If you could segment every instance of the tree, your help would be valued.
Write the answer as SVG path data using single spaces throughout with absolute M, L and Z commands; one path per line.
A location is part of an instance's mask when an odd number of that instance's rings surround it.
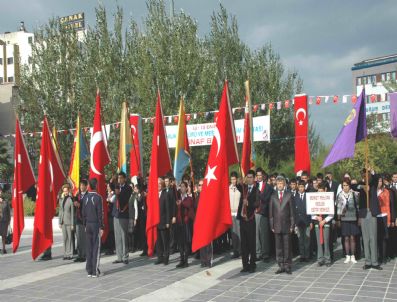
M 132 112 L 137 112 L 146 117 L 153 116 L 157 91 L 160 88 L 165 115 L 176 114 L 180 97 L 185 96 L 187 113 L 217 110 L 224 79 L 229 79 L 232 106 L 244 106 L 244 81 L 249 78 L 251 85 L 252 99 L 258 102 L 290 99 L 303 88 L 297 72 L 286 71 L 278 55 L 269 43 L 257 50 L 251 50 L 239 37 L 237 20 L 234 16 L 230 16 L 222 5 L 213 14 L 210 21 L 210 33 L 199 38 L 198 25 L 194 19 L 183 12 L 170 16 L 166 12 L 164 2 L 160 0 L 147 0 L 148 13 L 143 22 L 144 26 L 140 28 L 135 20 L 129 19 L 124 32 L 123 10 L 119 7 L 114 15 L 114 27 L 110 30 L 106 10 L 100 5 L 96 10 L 96 23 L 94 27 L 88 28 L 84 40 L 80 41 L 74 31 L 63 29 L 55 18 L 35 34 L 37 44 L 33 46 L 32 69 L 24 69 L 21 78 L 20 94 L 22 100 L 19 112 L 23 117 L 25 131 L 37 131 L 43 112 L 47 114 L 51 123 L 56 125 L 58 129 L 74 128 L 77 112 L 81 113 L 83 126 L 91 126 L 96 89 L 100 87 L 105 123 L 118 121 L 122 102 L 127 101 Z M 276 139 L 270 143 L 254 143 L 258 160 L 266 160 L 272 169 L 279 166 L 286 155 L 293 156 L 293 145 L 289 139 L 294 135 L 292 109 L 284 109 L 272 112 L 271 135 Z M 192 149 L 194 170 L 200 177 L 204 172 L 202 162 L 206 160 L 208 147 Z M 149 162 L 152 127 L 149 123 L 144 126 L 143 140 L 145 171 Z M 72 135 L 59 135 L 62 156 L 67 167 L 73 139 Z M 118 131 L 113 131 L 109 141 L 112 163 L 107 172 L 114 171 L 117 163 Z M 207 122 L 212 116 L 199 116 L 197 122 Z M 241 118 L 243 113 L 236 113 L 235 118 Z
M 13 171 L 12 157 L 12 153 L 10 150 L 10 142 L 4 139 L 0 139 L 0 179 L 4 181 L 9 181 L 11 178 Z

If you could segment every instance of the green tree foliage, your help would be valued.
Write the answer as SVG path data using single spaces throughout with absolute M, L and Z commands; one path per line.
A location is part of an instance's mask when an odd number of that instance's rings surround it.
M 13 171 L 12 154 L 10 151 L 10 142 L 4 139 L 0 139 L 0 180 L 6 181 L 10 179 L 12 175 Z
M 33 48 L 32 69 L 24 69 L 21 79 L 20 93 L 22 101 L 19 111 L 23 118 L 24 131 L 38 131 L 45 111 L 51 123 L 59 129 L 73 128 L 78 111 L 82 114 L 82 126 L 92 125 L 96 89 L 100 89 L 105 124 L 120 120 L 121 103 L 127 100 L 131 112 L 138 112 L 144 117 L 154 116 L 157 89 L 160 89 L 165 116 L 177 113 L 180 96 L 185 96 L 187 113 L 217 110 L 224 80 L 229 79 L 232 106 L 244 106 L 244 80 L 250 79 L 252 99 L 254 103 L 286 100 L 302 90 L 302 82 L 295 71 L 287 71 L 270 43 L 256 50 L 252 50 L 240 39 L 236 17 L 229 15 L 222 5 L 210 18 L 210 32 L 203 37 L 199 37 L 197 21 L 183 12 L 169 16 L 162 0 L 148 0 L 147 5 L 148 13 L 141 28 L 133 18 L 124 25 L 123 12 L 120 7 L 113 16 L 113 29 L 108 26 L 107 11 L 101 6 L 96 9 L 96 23 L 94 27 L 88 28 L 84 39 L 80 42 L 75 32 L 64 30 L 56 20 L 52 20 L 42 29 L 36 33 L 36 43 Z M 294 147 L 291 138 L 294 134 L 293 115 L 292 108 L 272 111 L 271 136 L 276 139 L 271 143 L 254 143 L 258 162 L 265 161 L 271 169 L 277 168 L 285 157 L 294 155 Z M 209 147 L 192 149 L 194 169 L 197 175 L 202 176 Z M 66 168 L 68 166 L 73 138 L 69 135 L 59 135 L 59 142 Z M 152 126 L 147 123 L 144 127 L 144 163 L 147 171 L 150 155 Z M 109 170 L 114 171 L 117 164 L 118 134 L 114 129 L 109 141 L 112 163 Z M 196 122 L 206 122 L 206 116 L 200 116 Z M 29 143 L 39 145 L 37 137 Z M 234 118 L 242 118 L 242 113 L 237 113 Z

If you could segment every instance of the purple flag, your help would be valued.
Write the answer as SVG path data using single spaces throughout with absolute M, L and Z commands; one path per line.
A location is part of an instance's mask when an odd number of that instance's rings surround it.
M 354 157 L 355 145 L 356 143 L 364 139 L 367 135 L 366 117 L 366 113 L 365 90 L 363 89 L 361 94 L 352 110 L 346 119 L 344 125 L 334 143 L 331 150 L 328 155 L 323 164 L 323 168 L 343 159 L 350 158 Z
M 391 135 L 396 138 L 397 138 L 397 92 L 393 92 L 395 93 L 389 93 L 390 101 L 390 123 Z

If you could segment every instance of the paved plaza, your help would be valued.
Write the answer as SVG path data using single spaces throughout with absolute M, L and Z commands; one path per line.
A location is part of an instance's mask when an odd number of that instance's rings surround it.
M 356 264 L 344 264 L 341 258 L 330 267 L 317 267 L 316 263 L 300 263 L 295 261 L 292 275 L 283 274 L 275 275 L 276 265 L 274 261 L 267 263 L 259 263 L 255 274 L 240 274 L 241 260 L 231 260 L 229 254 L 217 255 L 213 269 L 201 269 L 198 260 L 190 259 L 190 266 L 185 269 L 176 269 L 174 265 L 178 264 L 177 254 L 173 255 L 169 266 L 154 265 L 155 259 L 139 257 L 139 253 L 130 254 L 130 261 L 128 265 L 111 263 L 116 256 L 101 257 L 101 266 L 104 276 L 97 279 L 86 277 L 85 264 L 62 260 L 60 234 L 55 235 L 52 261 L 32 261 L 30 253 L 31 235 L 23 235 L 21 250 L 15 255 L 9 254 L 0 256 L 0 301 L 120 301 L 223 301 L 227 302 L 242 301 L 284 301 L 288 302 L 299 301 L 397 301 L 397 290 L 396 261 L 394 260 L 385 265 L 383 271 L 362 270 L 363 260 Z

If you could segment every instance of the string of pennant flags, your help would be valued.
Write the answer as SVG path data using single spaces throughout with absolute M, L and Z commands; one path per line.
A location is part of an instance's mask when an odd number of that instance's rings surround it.
M 323 103 L 332 103 L 336 104 L 341 103 L 349 103 L 355 104 L 357 100 L 357 95 L 335 95 L 329 96 L 308 96 L 308 105 L 320 105 Z M 266 112 L 267 110 L 271 112 L 275 110 L 288 109 L 294 105 L 294 99 L 267 103 L 256 104 L 252 105 L 252 110 L 255 114 L 259 111 Z M 211 118 L 213 115 L 215 120 L 218 111 L 209 111 L 205 112 L 191 113 L 186 114 L 186 121 L 195 120 L 199 117 Z M 372 94 L 368 96 L 368 100 L 372 103 L 382 101 L 386 101 L 387 97 L 386 94 Z M 169 115 L 164 117 L 164 123 L 173 124 L 178 124 L 178 115 Z M 67 129 L 57 130 L 57 134 L 69 134 L 74 135 L 75 128 Z M 243 106 L 241 107 L 235 107 L 231 109 L 233 114 L 244 111 L 247 107 Z M 30 136 L 30 137 L 41 136 L 41 132 L 23 132 L 23 135 Z M 114 123 L 106 124 L 106 127 L 110 127 L 114 129 L 118 129 L 120 125 L 119 121 Z M 155 117 L 144 117 L 142 119 L 145 124 L 154 122 Z M 3 137 L 15 137 L 15 134 L 4 134 Z M 90 127 L 83 127 L 82 129 L 86 132 L 90 131 Z

